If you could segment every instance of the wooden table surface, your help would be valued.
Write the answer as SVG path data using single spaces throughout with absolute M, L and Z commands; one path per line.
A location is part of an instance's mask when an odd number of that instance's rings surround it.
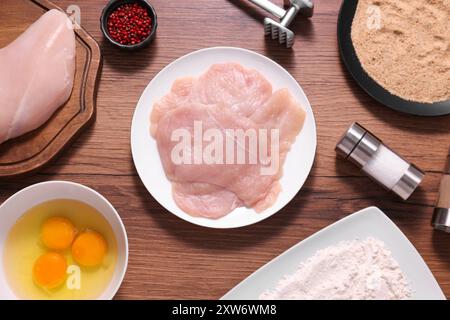
M 424 258 L 446 295 L 450 298 L 450 235 L 431 230 L 430 220 L 450 139 L 450 117 L 427 118 L 412 116 L 393 111 L 374 101 L 360 89 L 345 70 L 339 58 L 336 35 L 337 16 L 341 0 L 316 0 L 315 16 L 310 20 L 298 19 L 294 24 L 296 43 L 290 51 L 264 38 L 262 20 L 266 14 L 245 0 L 210 0 L 178 1 L 152 0 L 158 15 L 159 26 L 156 40 L 147 49 L 134 53 L 122 52 L 112 47 L 103 39 L 99 26 L 99 17 L 106 0 L 56 0 L 56 4 L 64 8 L 74 3 L 81 7 L 81 24 L 99 43 L 103 51 L 104 61 L 97 101 L 97 120 L 64 153 L 42 171 L 32 176 L 0 182 L 0 202 L 30 184 L 50 180 L 68 180 L 84 184 L 95 189 L 108 198 L 120 213 L 128 233 L 130 250 L 128 271 L 116 299 L 136 299 L 187 298 L 214 299 L 219 298 L 255 270 L 301 240 L 353 212 L 369 206 L 378 206 L 399 226 Z M 317 124 L 318 145 L 315 163 L 307 182 L 290 204 L 274 216 L 256 225 L 234 230 L 213 230 L 192 225 L 167 212 L 149 194 L 139 179 L 132 161 L 130 147 L 130 131 L 132 116 L 139 97 L 150 80 L 171 61 L 194 50 L 214 46 L 236 46 L 262 53 L 285 67 L 300 83 L 311 103 Z M 336 158 L 334 147 L 338 138 L 353 121 L 361 122 L 393 148 L 426 172 L 426 177 L 420 189 L 406 203 L 386 192 L 356 170 L 353 165 Z

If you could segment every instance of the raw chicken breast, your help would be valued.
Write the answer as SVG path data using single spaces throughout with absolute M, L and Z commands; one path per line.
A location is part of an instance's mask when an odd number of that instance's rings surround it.
M 255 70 L 246 68 L 236 63 L 227 63 L 223 64 L 216 64 L 210 67 L 207 72 L 203 74 L 197 79 L 190 77 L 180 78 L 175 81 L 170 92 L 159 101 L 154 104 L 151 116 L 150 133 L 155 136 L 159 120 L 163 114 L 172 109 L 184 105 L 189 102 L 205 104 L 224 104 L 229 108 L 245 117 L 250 116 L 256 109 L 265 104 L 272 94 L 272 86 L 260 73 Z
M 190 215 L 214 219 L 225 216 L 239 206 L 246 206 L 260 212 L 271 206 L 276 200 L 281 188 L 279 182 L 285 157 L 296 137 L 301 130 L 305 119 L 305 112 L 296 102 L 286 88 L 272 93 L 271 85 L 257 72 L 234 63 L 214 65 L 197 79 L 190 77 L 178 79 L 174 84 L 170 93 L 154 104 L 151 116 L 151 131 L 157 142 L 159 152 L 166 175 L 172 182 L 174 200 L 181 209 Z M 179 141 L 173 139 L 172 133 L 181 128 L 191 137 L 195 137 L 195 124 L 201 123 L 202 133 L 214 128 L 225 139 L 220 146 L 221 153 L 225 156 L 227 140 L 235 144 L 235 156 L 240 152 L 245 155 L 245 159 L 249 160 L 253 151 L 257 156 L 257 163 L 226 164 L 225 157 L 222 162 L 205 163 L 202 152 L 197 154 L 192 140 L 188 145 L 193 147 L 184 150 L 191 163 L 177 163 L 172 160 Z M 230 129 L 243 132 L 276 129 L 279 135 L 278 165 L 275 170 L 269 174 L 262 174 L 262 168 L 268 166 L 262 162 L 261 155 L 247 144 L 247 140 L 239 141 L 235 135 L 230 136 Z M 203 143 L 203 149 L 210 143 Z
M 173 182 L 173 196 L 176 203 L 182 210 L 191 215 L 201 217 L 216 219 L 226 215 L 242 204 L 236 194 L 222 187 L 211 184 L 198 182 L 190 183 L 179 183 Z
M 57 10 L 53 9 L 43 15 L 12 43 L 0 50 L 0 98 L 2 102 L 0 122 L 0 143 L 36 129 L 48 120 L 55 111 L 69 99 L 72 90 L 75 70 L 75 37 L 71 22 L 65 14 Z
M 257 110 L 250 118 L 253 121 L 261 128 L 274 129 L 279 129 L 280 140 L 280 145 L 279 149 L 280 155 L 280 163 L 283 163 L 287 153 L 294 142 L 297 135 L 302 129 L 305 120 L 306 114 L 305 112 L 298 104 L 287 89 L 281 89 L 274 92 L 267 104 Z M 280 175 L 281 173 L 282 166 L 280 166 Z
M 222 187 L 234 193 L 245 205 L 249 207 L 263 199 L 270 189 L 273 182 L 277 178 L 277 174 L 271 175 L 261 175 L 261 164 L 233 164 L 229 165 L 223 164 L 187 164 L 177 165 L 172 160 L 172 151 L 179 142 L 171 140 L 171 133 L 178 128 L 182 128 L 191 132 L 192 137 L 194 133 L 194 121 L 201 121 L 204 132 L 211 128 L 221 130 L 222 134 L 226 137 L 225 129 L 241 129 L 245 131 L 249 129 L 259 129 L 251 120 L 239 116 L 235 113 L 222 105 L 198 105 L 178 107 L 162 117 L 158 126 L 157 138 L 158 148 L 166 174 L 171 181 L 182 183 L 200 182 Z M 249 160 L 249 150 L 244 148 L 243 152 Z M 225 204 L 226 207 L 233 208 L 231 204 Z M 245 147 L 238 144 L 239 149 Z M 194 195 L 199 194 L 195 190 Z M 218 188 L 214 188 L 215 193 Z
M 191 89 L 195 79 L 191 77 L 184 77 L 176 80 L 173 84 L 170 93 L 165 96 L 159 101 L 154 104 L 152 113 L 150 117 L 151 125 L 150 129 L 152 136 L 155 136 L 156 134 L 158 123 L 161 117 L 169 111 L 188 102 L 191 91 Z
M 199 77 L 198 81 L 193 84 L 191 96 L 191 100 L 207 104 L 225 104 L 233 111 L 245 117 L 252 115 L 255 110 L 264 105 L 267 100 L 271 97 L 272 91 L 272 86 L 257 70 L 246 68 L 239 64 L 235 63 L 227 63 L 223 64 L 216 64 L 210 67 L 208 71 Z

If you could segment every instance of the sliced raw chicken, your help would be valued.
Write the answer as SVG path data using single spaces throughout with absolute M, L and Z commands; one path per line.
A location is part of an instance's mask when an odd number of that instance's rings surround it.
M 305 112 L 296 102 L 287 89 L 281 89 L 272 94 L 271 86 L 266 86 L 264 77 L 255 84 L 255 78 L 262 77 L 257 72 L 233 63 L 212 66 L 206 73 L 198 78 L 181 78 L 175 82 L 170 93 L 154 105 L 151 117 L 152 134 L 157 141 L 158 149 L 166 175 L 173 183 L 173 197 L 178 206 L 189 215 L 216 219 L 224 216 L 240 206 L 252 208 L 259 212 L 273 205 L 281 189 L 279 181 L 285 157 L 296 137 L 301 130 L 305 119 Z M 243 132 L 265 130 L 269 135 L 269 146 L 271 129 L 276 129 L 279 135 L 278 162 L 273 172 L 262 174 L 262 169 L 267 167 L 257 150 L 250 148 L 248 140 L 242 141 L 230 133 L 229 129 Z M 208 143 L 202 142 L 201 151 L 197 150 L 194 144 L 195 127 L 200 124 L 203 134 L 213 128 L 224 138 L 218 148 L 223 156 L 215 158 L 215 151 L 211 158 L 216 161 L 205 162 L 204 156 L 206 148 L 215 140 L 211 139 Z M 183 157 L 190 159 L 191 163 L 174 161 L 174 153 L 181 157 L 177 148 L 181 140 L 173 138 L 172 134 L 180 128 L 189 133 L 188 148 L 183 149 Z M 226 162 L 227 141 L 235 145 L 234 161 L 239 152 L 245 155 L 246 162 L 240 164 Z M 243 94 L 232 84 L 230 70 L 233 75 L 240 74 L 236 79 L 253 79 L 245 86 L 246 81 L 241 81 L 241 92 L 247 90 L 248 95 Z M 251 154 L 257 154 L 257 162 L 250 163 Z M 263 96 L 257 97 L 254 89 L 258 87 Z M 225 79 L 219 79 L 222 71 Z M 277 158 L 272 153 L 272 162 Z
M 213 64 L 207 72 L 200 76 L 197 82 L 194 83 L 191 95 L 191 100 L 206 104 L 225 104 L 233 111 L 245 117 L 252 115 L 255 110 L 263 106 L 272 94 L 272 86 L 258 71 L 244 67 L 236 63 Z
M 55 111 L 67 101 L 72 91 L 75 69 L 75 37 L 71 22 L 65 14 L 57 10 L 50 10 L 42 16 L 21 35 L 10 44 L 0 50 L 0 98 L 2 102 L 0 122 L 0 143 L 36 129 L 47 121 Z
M 306 115 L 306 114 L 302 107 L 297 103 L 287 89 L 280 89 L 275 92 L 267 103 L 267 104 L 257 110 L 250 118 L 253 121 L 261 128 L 274 129 L 279 129 L 280 143 L 279 151 L 280 153 L 280 163 L 283 163 L 287 153 L 294 142 L 298 134 L 302 130 Z M 281 175 L 282 166 L 280 166 L 280 173 Z
M 241 117 L 222 105 L 197 105 L 179 107 L 173 110 L 162 117 L 158 126 L 157 139 L 158 147 L 165 171 L 170 180 L 178 183 L 193 182 L 200 182 L 222 187 L 232 192 L 246 205 L 250 207 L 255 203 L 264 198 L 277 175 L 261 175 L 261 164 L 204 164 L 195 164 L 195 155 L 191 164 L 183 164 L 179 165 L 174 163 L 172 153 L 179 141 L 172 141 L 171 133 L 180 128 L 188 130 L 193 138 L 194 132 L 194 121 L 202 121 L 203 132 L 211 128 L 220 130 L 223 137 L 227 136 L 226 129 L 241 129 L 245 131 L 249 129 L 258 129 L 251 120 Z M 238 146 L 246 156 L 249 160 L 249 151 L 242 146 Z M 223 143 L 223 154 L 225 154 L 225 143 Z M 231 137 L 234 143 L 236 143 L 235 137 Z M 227 205 L 230 209 L 233 205 Z
M 185 105 L 187 102 L 206 104 L 224 104 L 229 108 L 245 117 L 250 116 L 258 108 L 266 103 L 272 94 L 272 86 L 260 73 L 255 70 L 246 68 L 236 63 L 225 63 L 212 65 L 208 70 L 197 79 L 192 77 L 185 77 L 176 80 L 172 86 L 170 93 L 165 96 L 154 104 L 150 120 L 151 122 L 150 131 L 153 137 L 157 130 L 157 126 L 161 115 L 174 108 Z
M 295 101 L 287 89 L 277 91 L 262 105 L 254 111 L 250 117 L 246 117 L 236 112 L 226 104 L 212 104 L 208 105 L 181 99 L 179 104 L 170 105 L 174 100 L 165 101 L 169 95 L 159 102 L 158 112 L 166 107 L 167 112 L 160 115 L 156 134 L 155 134 L 163 166 L 167 176 L 173 183 L 173 195 L 176 203 L 184 211 L 190 215 L 216 219 L 224 216 L 238 207 L 243 205 L 254 208 L 258 212 L 270 207 L 275 201 L 281 189 L 278 181 L 285 157 L 296 137 L 301 130 L 305 119 L 305 112 Z M 259 161 L 255 164 L 246 163 L 242 164 L 210 163 L 204 163 L 204 159 L 199 157 L 192 148 L 187 152 L 192 160 L 192 164 L 180 164 L 174 163 L 172 153 L 179 141 L 172 139 L 172 133 L 179 128 L 187 130 L 193 138 L 195 122 L 201 123 L 203 133 L 210 129 L 218 129 L 223 137 L 231 138 L 227 130 L 231 129 L 254 130 L 265 129 L 269 130 L 274 129 L 279 129 L 279 162 L 276 170 L 271 174 L 261 174 L 261 169 L 264 165 Z M 250 159 L 248 145 L 241 145 L 233 135 L 232 140 L 245 155 L 246 159 Z M 221 148 L 225 154 L 225 139 Z M 204 143 L 203 148 L 208 144 Z
M 207 183 L 193 182 L 179 183 L 173 182 L 173 197 L 178 206 L 185 212 L 193 216 L 215 219 L 225 216 L 236 208 L 243 205 L 236 194 L 222 187 Z
M 161 117 L 170 110 L 183 105 L 188 102 L 191 91 L 192 86 L 195 80 L 193 77 L 184 77 L 176 80 L 173 84 L 170 93 L 165 96 L 159 101 L 158 101 L 153 105 L 153 109 L 150 118 L 151 124 L 150 129 L 152 136 L 155 136 L 157 129 L 158 123 Z

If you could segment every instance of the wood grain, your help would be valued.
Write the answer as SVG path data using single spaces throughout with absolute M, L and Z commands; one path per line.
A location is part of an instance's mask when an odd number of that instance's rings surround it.
M 447 296 L 450 297 L 450 235 L 433 231 L 430 225 L 431 215 L 450 140 L 450 117 L 423 118 L 399 113 L 378 104 L 363 92 L 349 76 L 339 58 L 336 36 L 336 24 L 340 0 L 317 0 L 315 14 L 311 20 L 297 20 L 293 26 L 297 39 L 292 51 L 264 39 L 262 20 L 266 14 L 245 0 L 216 0 L 176 1 L 152 0 L 158 15 L 159 23 L 157 38 L 147 49 L 134 53 L 124 52 L 112 47 L 103 39 L 99 26 L 99 16 L 106 1 L 81 0 L 60 0 L 55 3 L 64 8 L 75 2 L 81 9 L 81 24 L 100 44 L 105 58 L 97 99 L 97 120 L 63 155 L 37 175 L 0 183 L 0 201 L 32 183 L 57 179 L 79 182 L 94 188 L 106 196 L 119 211 L 128 231 L 130 250 L 129 269 L 116 299 L 204 298 L 217 299 L 255 270 L 293 245 L 317 231 L 354 211 L 373 205 L 384 210 L 413 243 L 424 258 Z M 271 218 L 256 225 L 236 230 L 211 230 L 191 225 L 166 212 L 147 192 L 136 173 L 130 153 L 130 129 L 133 112 L 142 91 L 159 70 L 174 59 L 191 51 L 209 46 L 238 46 L 264 54 L 284 66 L 301 84 L 312 105 L 318 129 L 318 151 L 313 169 L 304 187 L 289 205 Z M 358 121 L 376 134 L 395 150 L 427 172 L 422 187 L 405 203 L 389 194 L 358 172 L 353 165 L 336 158 L 334 148 L 336 141 L 352 121 Z
M 70 143 L 82 129 L 86 127 L 95 117 L 95 100 L 101 62 L 101 51 L 95 40 L 82 28 L 75 28 L 76 54 L 74 84 L 70 98 L 52 116 L 44 125 L 24 135 L 0 145 L 0 178 L 16 176 L 35 171 L 50 161 Z M 2 0 L 2 8 L 8 8 L 7 13 L 0 21 L 0 47 L 7 45 L 17 37 L 45 12 L 58 7 L 48 0 Z

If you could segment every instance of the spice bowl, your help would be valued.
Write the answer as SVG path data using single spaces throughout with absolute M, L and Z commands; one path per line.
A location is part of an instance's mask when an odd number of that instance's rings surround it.
M 110 0 L 101 13 L 100 24 L 102 32 L 107 40 L 116 47 L 127 50 L 136 50 L 147 46 L 156 37 L 157 23 L 157 15 L 152 5 L 147 0 Z

